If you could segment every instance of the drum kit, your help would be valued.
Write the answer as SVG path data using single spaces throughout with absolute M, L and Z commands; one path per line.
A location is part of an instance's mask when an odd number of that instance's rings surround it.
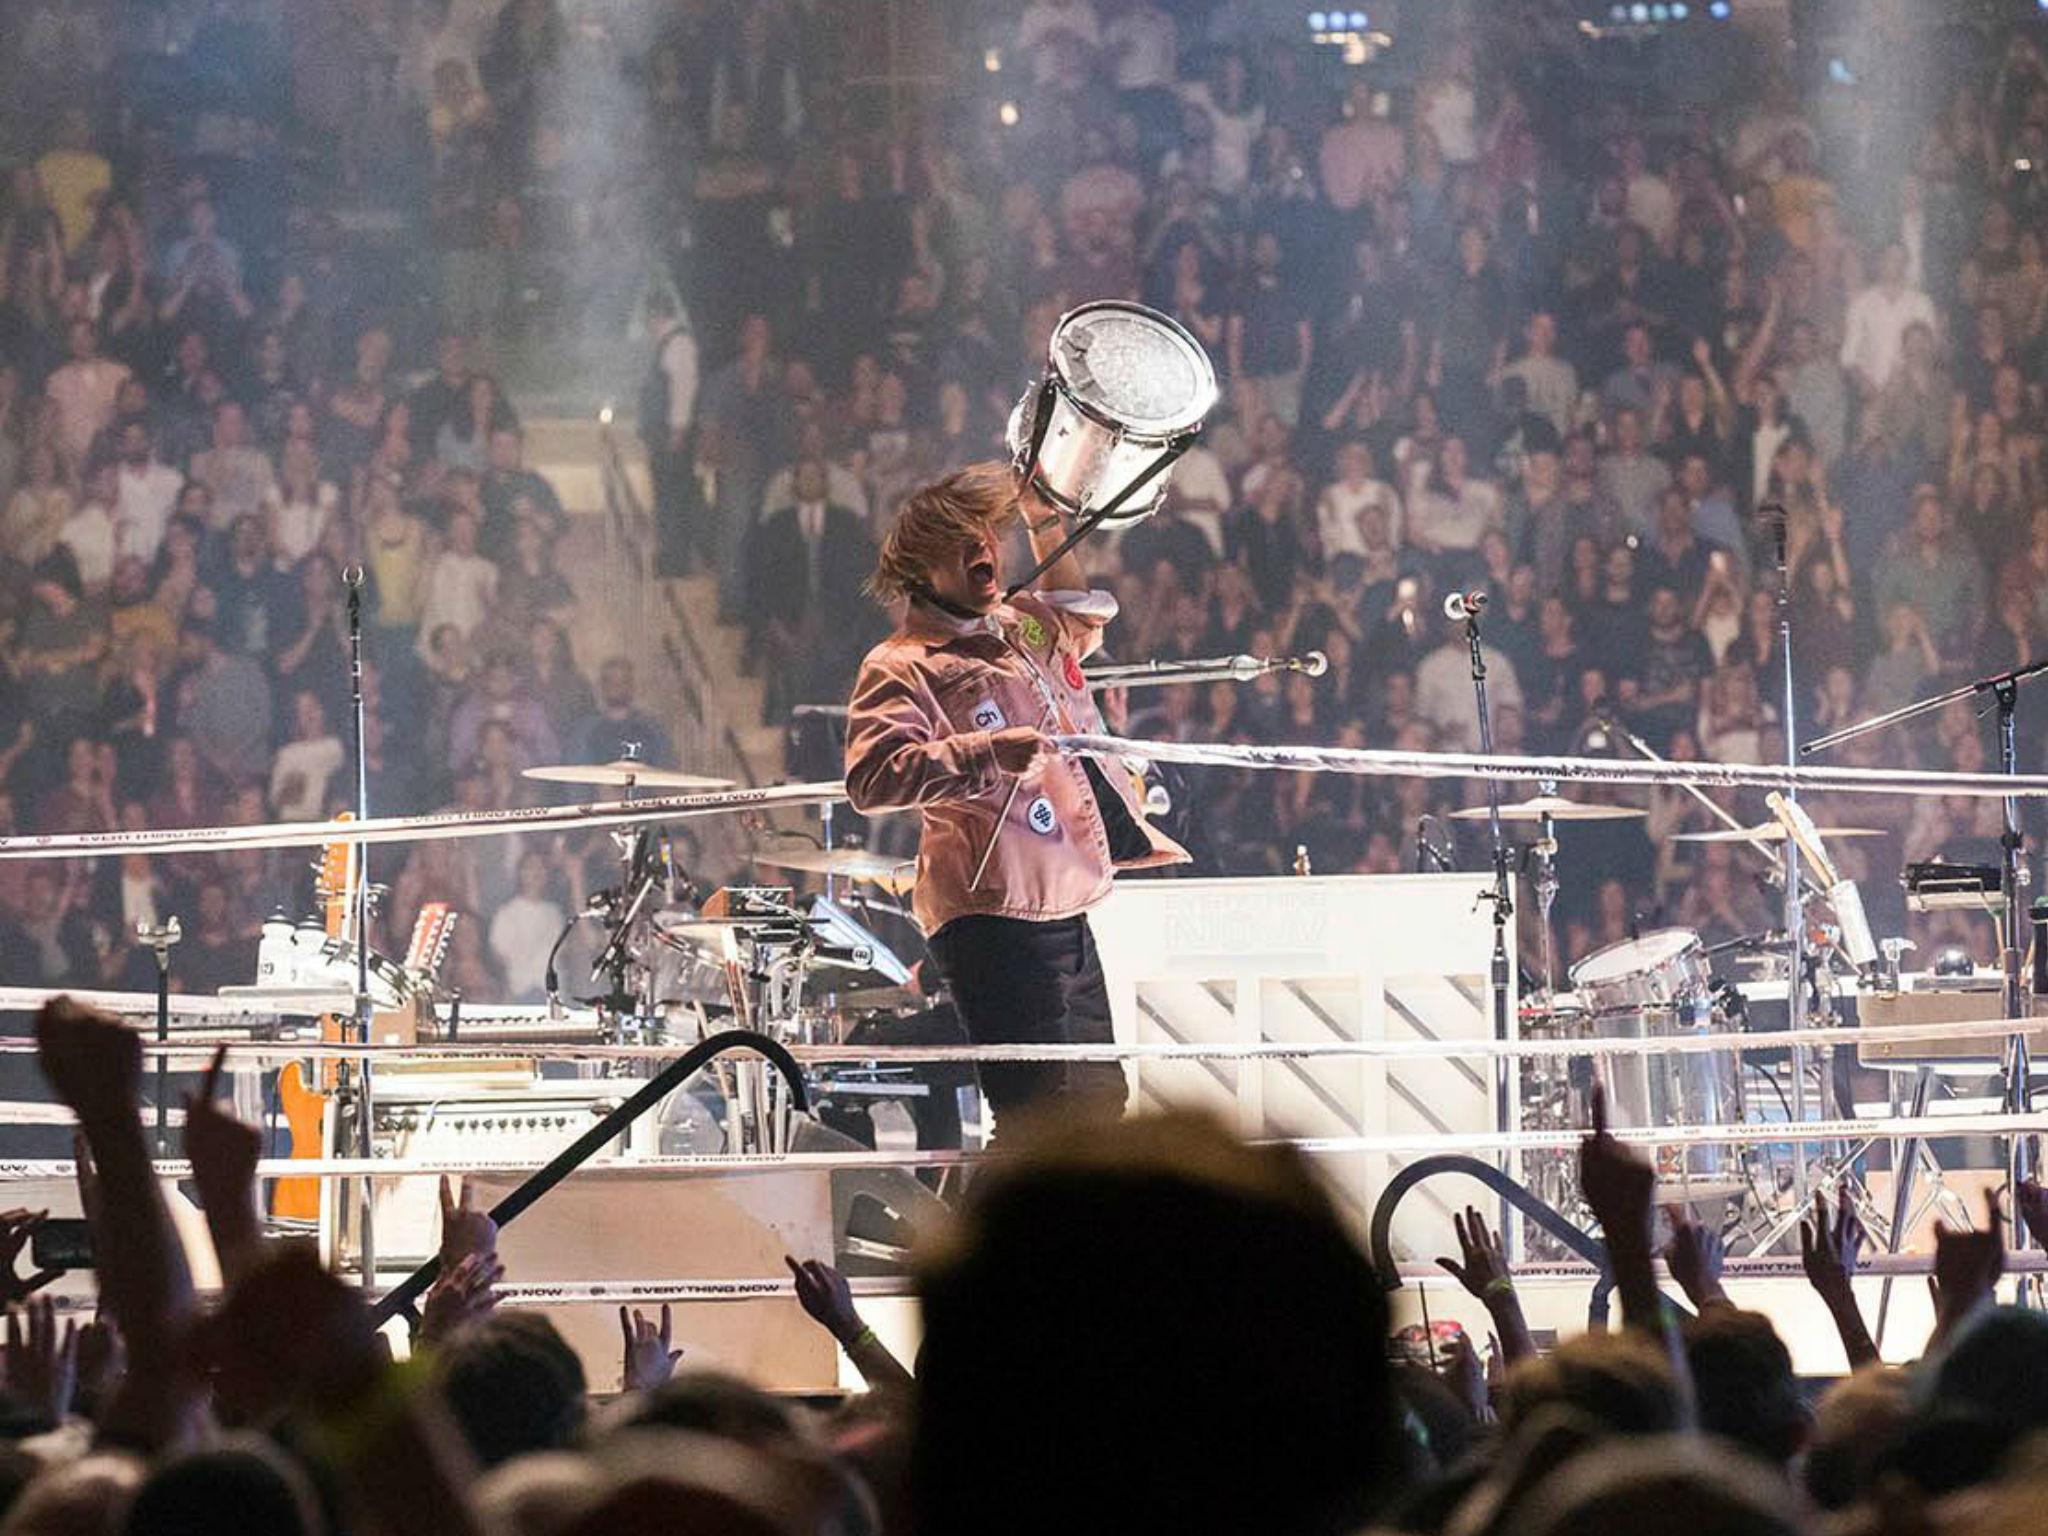
M 1715 974 L 1715 961 L 1730 958 L 1773 966 L 1786 988 L 1804 983 L 1789 977 L 1788 946 L 1778 935 L 1747 935 L 1711 947 L 1690 927 L 1644 931 L 1589 953 L 1570 966 L 1564 988 L 1553 986 L 1551 916 L 1557 886 L 1558 826 L 1644 818 L 1641 807 L 1571 800 L 1546 781 L 1535 796 L 1499 806 L 1501 822 L 1531 826 L 1544 975 L 1522 994 L 1519 1035 L 1529 1041 L 1672 1041 L 1750 1029 L 1743 988 Z M 1573 1131 L 1591 1123 L 1593 1085 L 1603 1085 L 1613 1125 L 1626 1127 L 1705 1127 L 1793 1118 L 1793 1102 L 1804 1098 L 1788 1078 L 1804 1069 L 1800 1054 L 1675 1049 L 1664 1054 L 1635 1049 L 1610 1055 L 1533 1056 L 1520 1068 L 1519 1121 L 1522 1130 Z M 1659 1148 L 1656 1165 L 1661 1203 L 1718 1210 L 1724 1229 L 1746 1232 L 1762 1247 L 1781 1239 L 1801 1205 L 1796 1191 L 1805 1187 L 1791 1145 L 1690 1143 Z M 1791 805 L 1769 822 L 1676 834 L 1675 840 L 1691 844 L 1744 843 L 1769 849 L 1790 838 L 1819 851 L 1826 841 L 1882 836 L 1878 828 L 1813 828 Z M 1524 1159 L 1524 1176 L 1536 1194 L 1562 1211 L 1583 1215 L 1572 1157 L 1562 1153 L 1533 1153 Z M 1807 937 L 1806 962 L 1817 973 L 1862 970 L 1835 926 L 1813 924 Z M 1814 862 L 1832 899 L 1861 918 L 1860 905 L 1822 860 Z M 1453 821 L 1481 821 L 1490 814 L 1484 805 L 1450 813 Z M 1827 1023 L 1831 985 L 1813 991 Z M 1827 1104 L 1830 1084 L 1824 1072 L 1811 1085 Z M 1850 1171 L 1840 1156 L 1824 1173 L 1831 1179 Z M 1896 989 L 1896 946 L 1890 946 L 1892 986 Z
M 594 1009 L 603 1043 L 688 1045 L 719 1027 L 744 1027 L 793 1044 L 837 1043 L 849 1027 L 875 1014 L 919 1006 L 913 970 L 868 925 L 873 922 L 907 923 L 901 901 L 915 882 L 915 863 L 863 849 L 792 840 L 751 850 L 749 861 L 763 870 L 822 876 L 822 891 L 802 894 L 789 882 L 727 885 L 698 898 L 678 853 L 658 829 L 640 827 L 612 833 L 621 865 L 618 884 L 596 894 L 570 921 L 556 947 L 584 920 L 598 921 L 605 937 L 589 970 L 595 993 L 576 999 Z M 701 1100 L 675 1119 L 684 1132 L 667 1151 L 786 1150 L 790 1119 L 778 1075 L 751 1058 L 724 1064 L 708 1118 Z M 674 792 L 722 786 L 724 779 L 652 766 L 630 757 L 607 763 L 544 765 L 523 770 L 537 782 L 610 791 Z M 550 960 L 550 1015 L 566 1014 Z

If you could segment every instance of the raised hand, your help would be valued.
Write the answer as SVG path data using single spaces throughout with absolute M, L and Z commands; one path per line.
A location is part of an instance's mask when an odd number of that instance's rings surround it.
M 2003 1224 L 1995 1191 L 1987 1192 L 1987 1227 L 1983 1229 L 1955 1229 L 1938 1220 L 1935 1224 L 1935 1250 L 1931 1280 L 1937 1299 L 1936 1340 L 1945 1339 L 1953 1329 L 1992 1297 L 2004 1266 Z
M 102 1317 L 78 1329 L 76 1360 L 76 1398 L 80 1411 L 90 1416 L 96 1406 L 104 1401 L 126 1371 L 127 1359 L 125 1346 L 118 1328 L 111 1319 Z
M 44 1005 L 38 1015 L 36 1027 L 38 1061 L 57 1096 L 88 1126 L 136 1118 L 140 1103 L 141 1043 L 139 1036 L 123 1024 L 72 1002 L 68 997 L 59 997 Z
M 1860 1266 L 1860 1256 L 1867 1238 L 1866 1229 L 1852 1202 L 1846 1180 L 1838 1189 L 1838 1210 L 1831 1220 L 1825 1193 L 1815 1190 L 1813 1218 L 1801 1221 L 1801 1263 L 1811 1286 L 1824 1297 L 1831 1298 L 1846 1293 Z
M 439 1200 L 441 1219 L 440 1265 L 444 1274 L 471 1254 L 491 1256 L 496 1252 L 497 1225 L 488 1214 L 475 1208 L 468 1182 L 464 1178 L 452 1192 L 449 1178 L 444 1174 L 439 1181 Z
M 204 1203 L 210 1204 L 215 1193 L 247 1199 L 253 1190 L 262 1146 L 261 1132 L 235 1118 L 219 1101 L 219 1085 L 227 1053 L 227 1045 L 222 1043 L 209 1064 L 198 1093 L 185 1096 L 184 1146 Z
M 1439 1266 L 1458 1280 L 1472 1296 L 1486 1302 L 1502 1290 L 1512 1288 L 1512 1274 L 1499 1238 L 1489 1230 L 1483 1215 L 1476 1207 L 1468 1205 L 1462 1215 L 1454 1214 L 1453 1221 L 1461 1252 L 1461 1260 L 1439 1256 L 1436 1261 Z
M 1702 1309 L 1712 1305 L 1731 1305 L 1720 1281 L 1726 1257 L 1724 1243 L 1718 1233 L 1689 1218 L 1674 1206 L 1669 1211 L 1673 1236 L 1664 1251 L 1664 1257 L 1672 1276 L 1695 1307 Z
M 2017 1185 L 2014 1198 L 2017 1214 L 2036 1244 L 2048 1250 L 2048 1188 L 2028 1178 Z
M 499 1300 L 495 1287 L 505 1274 L 505 1265 L 493 1254 L 471 1253 L 441 1273 L 424 1296 L 421 1307 L 421 1337 L 428 1342 L 439 1342 L 495 1309 Z
M 23 1279 L 17 1272 L 19 1258 L 35 1230 L 48 1216 L 47 1210 L 31 1212 L 21 1207 L 0 1212 L 0 1304 L 13 1305 L 55 1278 L 57 1271 L 48 1271 Z
M 1448 1347 L 1440 1378 L 1459 1398 L 1476 1422 L 1490 1422 L 1493 1417 L 1486 1367 L 1480 1358 L 1469 1333 L 1460 1332 Z
M 67 1318 L 60 1329 L 51 1299 L 30 1299 L 23 1308 L 7 1310 L 4 1361 L 6 1386 L 10 1395 L 52 1426 L 61 1423 L 70 1410 L 77 1381 L 77 1329 L 75 1321 Z
M 622 1387 L 628 1391 L 648 1391 L 671 1379 L 683 1352 L 672 1347 L 672 1313 L 670 1304 L 662 1303 L 658 1325 L 638 1309 L 618 1308 L 623 1346 Z
M 1595 1084 L 1592 1132 L 1580 1144 L 1581 1192 L 1597 1218 L 1610 1245 L 1618 1241 L 1635 1241 L 1647 1248 L 1655 1185 L 1655 1171 L 1648 1161 L 1616 1140 L 1609 1131 L 1605 1086 Z
M 794 1277 L 797 1299 L 808 1316 L 844 1344 L 856 1336 L 864 1326 L 852 1299 L 850 1288 L 844 1276 L 830 1265 L 816 1260 L 799 1261 L 786 1254 L 785 1262 Z

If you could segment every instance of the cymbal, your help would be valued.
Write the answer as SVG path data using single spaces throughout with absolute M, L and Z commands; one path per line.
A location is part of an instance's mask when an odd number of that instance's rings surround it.
M 593 787 L 678 790 L 683 791 L 730 788 L 734 780 L 659 768 L 638 761 L 622 759 L 600 764 L 541 765 L 523 769 L 521 777 L 547 782 Z
M 1546 814 L 1556 821 L 1590 821 L 1638 818 L 1646 816 L 1646 810 L 1628 806 L 1582 803 L 1551 795 L 1541 795 L 1522 801 L 1500 805 L 1499 818 L 1509 822 L 1540 822 Z M 1489 818 L 1488 807 L 1480 806 L 1450 812 L 1451 819 L 1484 821 Z
M 873 884 L 899 895 L 906 893 L 915 885 L 915 859 L 887 855 L 865 849 L 848 847 L 827 849 L 803 846 L 754 851 L 751 857 L 755 863 L 772 868 L 808 871 Z
M 1723 843 L 1763 841 L 1780 842 L 1786 835 L 1783 824 L 1774 821 L 1744 828 L 1719 828 L 1707 831 L 1673 834 L 1673 840 L 1706 843 Z M 1818 828 L 1818 834 L 1822 839 L 1875 837 L 1887 835 L 1882 829 L 1860 827 Z

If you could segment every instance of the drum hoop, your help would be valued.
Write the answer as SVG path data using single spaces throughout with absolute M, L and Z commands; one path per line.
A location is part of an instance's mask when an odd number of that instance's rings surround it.
M 1171 316 L 1137 302 L 1110 299 L 1091 301 L 1066 312 L 1054 326 L 1048 342 L 1047 369 L 1056 389 L 1078 414 L 1126 439 L 1147 445 L 1163 446 L 1199 429 L 1221 397 L 1212 361 L 1196 337 Z M 1059 338 L 1078 320 L 1096 313 L 1112 313 L 1146 319 L 1182 343 L 1197 366 L 1197 388 L 1189 406 L 1166 426 L 1139 427 L 1079 395 L 1062 367 L 1058 349 Z
M 1595 986 L 1653 972 L 1679 961 L 1691 951 L 1704 948 L 1697 931 L 1676 927 L 1651 931 L 1634 939 L 1622 940 L 1594 951 L 1569 969 L 1568 975 L 1575 987 L 1585 981 Z M 1652 940 L 1671 934 L 1688 935 L 1688 941 L 1667 954 L 1627 970 L 1608 973 L 1589 973 L 1586 968 L 1602 958 L 1620 951 L 1639 948 Z

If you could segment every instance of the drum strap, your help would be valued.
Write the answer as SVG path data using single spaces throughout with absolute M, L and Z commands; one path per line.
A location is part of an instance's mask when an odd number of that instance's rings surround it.
M 1117 512 L 1122 506 L 1167 469 L 1195 443 L 1199 432 L 1189 432 L 1169 442 L 1159 456 L 1098 509 L 1085 514 L 1055 549 L 1038 561 L 1031 571 L 1010 586 L 1005 593 L 1005 601 L 1012 600 L 1084 538 Z

